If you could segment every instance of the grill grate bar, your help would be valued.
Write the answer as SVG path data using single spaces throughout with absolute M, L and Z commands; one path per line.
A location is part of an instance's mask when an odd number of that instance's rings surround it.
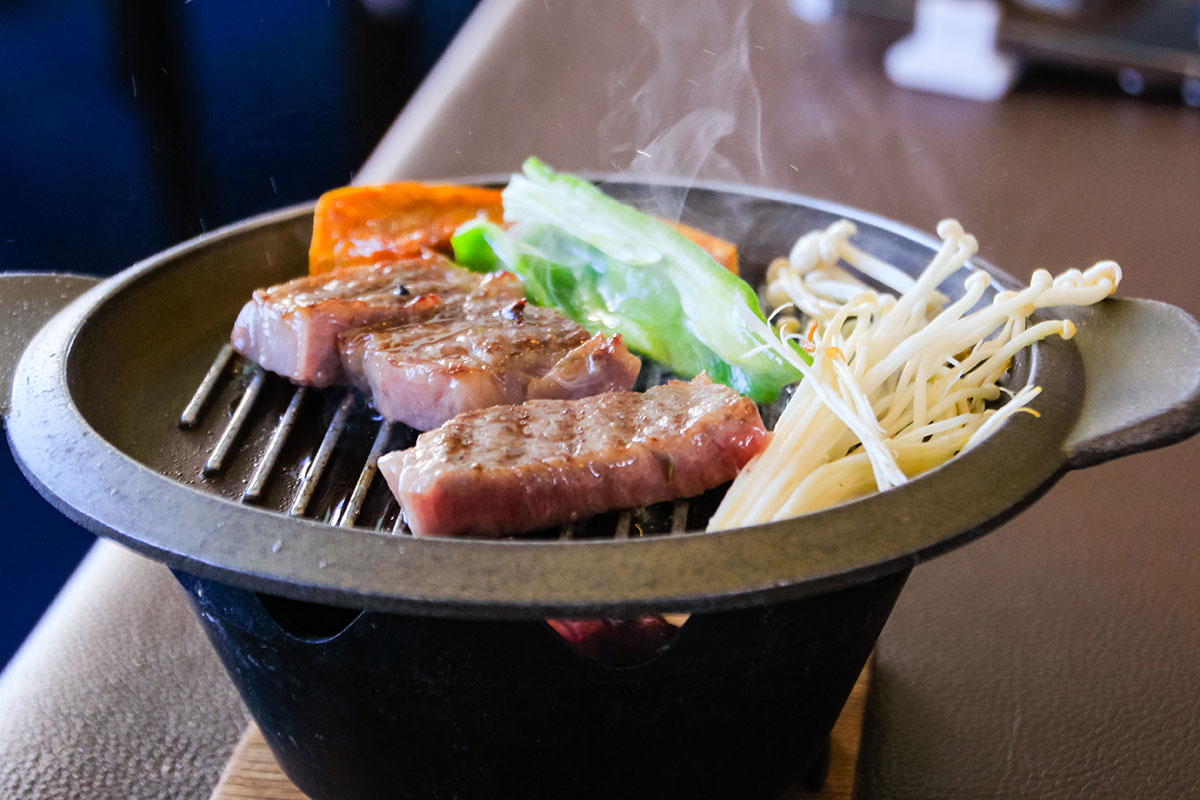
M 233 413 L 203 469 L 205 476 L 215 475 L 222 472 L 237 436 L 246 422 L 254 403 L 262 391 L 266 378 L 266 371 L 256 366 L 252 380 L 242 395 Z
M 354 524 L 361 510 L 368 491 L 377 472 L 377 463 L 389 441 L 393 427 L 393 423 L 385 421 L 380 426 L 371 449 L 360 473 L 350 498 L 338 523 L 339 527 L 348 527 Z
M 378 473 L 378 460 L 389 447 L 410 447 L 417 433 L 398 423 L 380 422 L 372 440 L 365 439 L 372 423 L 355 389 L 346 389 L 343 394 L 319 392 L 308 386 L 291 386 L 249 361 L 242 368 L 237 354 L 228 343 L 221 346 L 179 419 L 180 430 L 197 429 L 217 397 L 236 388 L 236 384 L 246 381 L 240 396 L 234 394 L 234 408 L 213 449 L 202 448 L 196 455 L 207 458 L 200 472 L 214 489 L 249 503 L 271 503 L 271 507 L 297 517 L 315 513 L 325 522 L 346 529 L 365 526 L 403 536 L 413 536 L 400 507 L 392 499 L 376 504 L 371 493 Z M 618 510 L 587 520 L 570 522 L 556 529 L 534 532 L 537 538 L 562 541 L 607 537 L 617 539 L 685 533 L 694 510 L 699 517 L 706 501 L 693 508 L 695 497 L 642 508 Z M 283 461 L 291 443 L 311 456 L 290 499 L 271 500 L 270 488 L 286 473 L 289 484 L 293 479 L 291 471 L 305 462 Z M 265 423 L 272 428 L 253 437 L 254 444 L 237 445 L 246 430 L 264 421 L 255 412 L 265 394 L 271 408 L 285 397 L 290 398 L 283 412 L 268 409 Z M 333 413 L 325 432 L 299 427 L 314 396 L 324 415 Z M 648 388 L 672 377 L 658 364 L 646 362 L 637 383 Z M 252 474 L 244 485 L 229 472 L 231 464 L 247 462 Z M 327 510 L 318 489 L 328 482 L 336 503 Z M 202 440 L 207 440 L 213 429 L 207 425 Z M 361 519 L 370 508 L 372 522 Z M 309 448 L 320 437 L 315 453 Z M 367 440 L 373 442 L 365 454 Z M 765 415 L 773 406 L 759 411 Z
M 258 463 L 248 485 L 243 494 L 243 500 L 252 502 L 260 500 L 264 493 L 267 482 L 283 447 L 294 426 L 300 408 L 308 392 L 307 387 L 300 386 L 295 391 L 289 404 L 274 430 L 262 458 Z
M 336 412 L 323 438 L 315 456 L 304 476 L 301 485 L 289 510 L 290 516 L 302 516 L 307 509 L 319 480 L 332 455 L 335 446 L 346 426 L 347 421 L 354 404 L 354 395 L 352 391 L 347 391 Z
M 686 531 L 690 504 L 686 498 L 674 501 L 672 517 L 671 533 L 679 533 Z
M 217 387 L 221 376 L 234 354 L 231 345 L 226 343 L 220 350 L 193 396 L 181 414 L 179 421 L 180 427 L 187 429 L 195 427 L 199 422 L 201 413 Z

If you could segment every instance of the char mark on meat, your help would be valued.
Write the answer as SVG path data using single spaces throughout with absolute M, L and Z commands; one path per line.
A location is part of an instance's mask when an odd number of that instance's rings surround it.
M 322 387 L 347 382 L 338 347 L 338 337 L 349 330 L 386 321 L 411 323 L 432 317 L 447 308 L 462 304 L 467 294 L 479 286 L 481 277 L 456 267 L 440 256 L 371 266 L 351 267 L 318 275 L 307 276 L 255 292 L 237 318 L 230 339 L 235 350 L 270 371 L 280 374 L 296 383 Z
M 641 361 L 627 351 L 621 337 L 589 336 L 584 328 L 551 309 L 528 305 L 520 279 L 506 271 L 480 276 L 433 256 L 390 264 L 344 268 L 256 291 L 237 318 L 231 338 L 235 351 L 296 383 L 321 387 L 352 382 L 369 394 L 383 417 L 425 431 L 466 410 L 539 397 L 567 398 L 632 387 Z
M 497 406 L 461 414 L 439 428 L 422 435 L 412 449 L 386 454 L 378 466 L 400 503 L 413 533 L 426 536 L 502 536 L 562 524 L 614 509 L 635 507 L 699 494 L 731 480 L 743 466 L 767 444 L 768 436 L 755 405 L 728 387 L 711 383 L 703 376 L 688 383 L 674 381 L 643 393 L 612 392 L 574 400 L 533 400 L 520 405 Z
M 417 324 L 386 323 L 347 333 L 341 337 L 342 362 L 354 383 L 370 394 L 377 410 L 387 419 L 401 422 L 419 430 L 428 430 L 465 411 L 501 404 L 515 404 L 531 398 L 569 398 L 630 388 L 636 380 L 641 360 L 629 353 L 620 336 L 590 336 L 585 329 L 552 309 L 528 305 L 523 295 L 513 296 L 515 278 L 506 272 L 484 281 L 460 306 L 444 309 Z

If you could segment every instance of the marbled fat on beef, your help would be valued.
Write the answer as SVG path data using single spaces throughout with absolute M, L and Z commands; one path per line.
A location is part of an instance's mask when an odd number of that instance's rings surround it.
M 503 536 L 565 523 L 611 510 L 693 496 L 728 481 L 765 446 L 769 436 L 752 401 L 702 376 L 689 383 L 676 381 L 641 392 L 613 392 L 575 400 L 534 400 L 518 405 L 497 406 L 461 414 L 439 428 L 421 435 L 413 448 L 384 455 L 378 466 L 400 503 L 410 528 L 418 536 Z
M 321 387 L 352 382 L 371 395 L 377 410 L 388 420 L 400 421 L 421 430 L 432 428 L 461 412 L 500 403 L 518 403 L 529 398 L 567 398 L 632 387 L 640 368 L 640 360 L 628 352 L 621 337 L 589 336 L 584 328 L 553 310 L 528 305 L 520 279 L 505 271 L 482 276 L 454 266 L 439 256 L 380 265 L 344 268 L 256 291 L 237 318 L 231 338 L 234 349 L 268 369 L 299 383 Z
M 589 336 L 586 330 L 553 309 L 538 307 L 495 291 L 487 282 L 452 313 L 440 313 L 418 324 L 384 324 L 348 333 L 342 337 L 342 359 L 354 383 L 372 396 L 376 409 L 387 419 L 402 422 L 419 430 L 428 430 L 465 411 L 501 404 L 516 404 L 532 398 L 570 398 L 630 388 L 637 378 L 641 360 L 629 353 L 620 336 Z
M 338 347 L 338 335 L 353 329 L 384 321 L 413 322 L 428 318 L 449 305 L 455 305 L 482 282 L 479 276 L 456 267 L 440 256 L 371 266 L 351 267 L 314 276 L 306 276 L 255 292 L 238 316 L 231 335 L 233 349 L 267 369 L 300 384 L 322 387 L 347 382 Z

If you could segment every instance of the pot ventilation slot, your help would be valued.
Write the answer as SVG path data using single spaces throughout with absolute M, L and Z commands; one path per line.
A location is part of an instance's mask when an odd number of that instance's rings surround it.
M 346 630 L 364 613 L 362 609 L 354 609 L 331 606 L 286 598 L 270 594 L 256 593 L 256 597 L 264 612 L 282 631 L 299 640 L 317 643 L 331 640 Z

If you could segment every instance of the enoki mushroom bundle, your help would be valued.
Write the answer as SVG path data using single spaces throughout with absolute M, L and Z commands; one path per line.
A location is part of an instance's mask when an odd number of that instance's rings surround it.
M 1028 323 L 1036 309 L 1094 304 L 1115 292 L 1122 275 L 1117 263 L 1103 260 L 1086 271 L 1070 270 L 1056 277 L 1044 270 L 1035 271 L 1027 289 L 997 292 L 991 303 L 975 309 L 992 282 L 988 273 L 975 269 L 965 278 L 963 296 L 951 303 L 936 288 L 959 269 L 968 269 L 978 241 L 953 220 L 943 220 L 936 229 L 943 243 L 929 265 L 915 278 L 852 245 L 855 225 L 844 220 L 799 238 L 786 259 L 778 259 L 769 268 L 766 295 L 778 333 L 744 307 L 746 322 L 757 327 L 765 342 L 803 375 L 777 424 L 770 445 L 741 471 L 709 524 L 709 531 L 789 518 L 896 486 L 975 446 L 1016 412 L 1037 413 L 1029 404 L 1041 390 L 1031 384 L 1011 391 L 1001 384 L 1016 352 L 1053 334 L 1069 339 L 1076 331 L 1069 319 Z M 845 268 L 844 264 L 896 293 L 874 291 Z

